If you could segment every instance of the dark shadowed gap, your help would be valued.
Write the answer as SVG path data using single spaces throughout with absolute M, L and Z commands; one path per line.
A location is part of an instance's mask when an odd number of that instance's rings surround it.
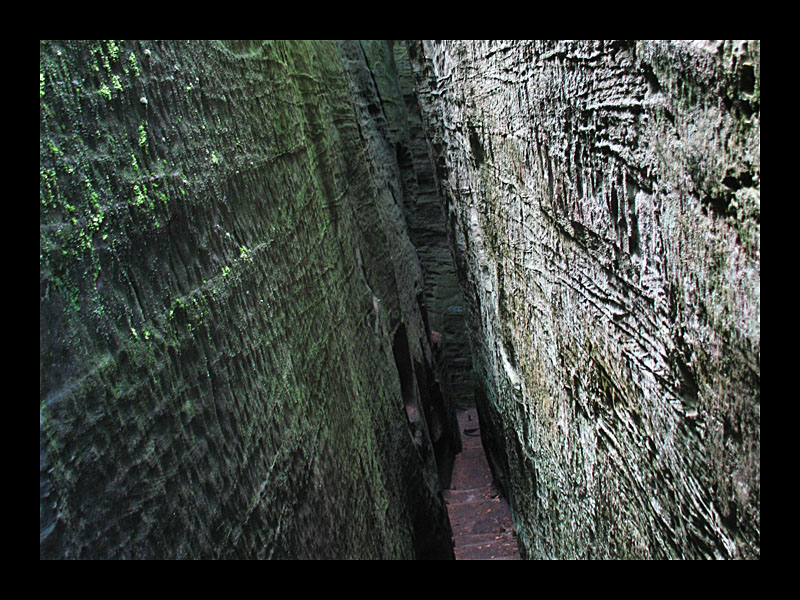
M 422 366 L 417 362 L 417 374 L 412 361 L 405 326 L 401 323 L 395 333 L 392 346 L 393 354 L 399 377 L 401 393 L 410 433 L 421 460 L 427 464 L 434 458 L 441 473 L 440 461 L 436 451 L 436 446 L 427 423 L 434 423 L 433 432 L 437 432 L 435 425 L 439 423 L 439 419 L 426 401 L 429 400 L 428 389 Z M 451 529 L 446 517 L 443 524 L 430 504 L 412 502 L 412 520 L 414 531 L 414 540 L 415 554 L 418 559 L 452 559 Z M 410 492 L 413 496 L 413 487 L 422 487 L 426 484 L 416 478 L 407 482 Z M 443 502 L 439 507 L 446 516 Z M 434 457 L 430 457 L 433 446 Z
M 444 409 L 441 389 L 431 369 L 423 367 L 419 362 L 412 363 L 405 326 L 401 323 L 393 338 L 393 354 L 398 372 L 403 402 L 410 432 L 415 444 L 423 459 L 427 461 L 432 446 L 441 488 L 448 487 L 453 457 L 456 450 L 446 433 L 443 424 L 446 420 L 446 415 L 441 414 Z

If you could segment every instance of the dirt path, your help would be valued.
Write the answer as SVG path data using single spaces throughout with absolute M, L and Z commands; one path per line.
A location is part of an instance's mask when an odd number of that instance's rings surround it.
M 457 411 L 463 451 L 455 457 L 450 490 L 443 491 L 454 536 L 454 549 L 456 560 L 474 560 L 478 559 L 501 560 L 520 560 L 516 538 L 512 530 L 511 515 L 507 501 L 502 497 L 492 483 L 492 477 L 480 439 L 480 432 L 476 408 Z

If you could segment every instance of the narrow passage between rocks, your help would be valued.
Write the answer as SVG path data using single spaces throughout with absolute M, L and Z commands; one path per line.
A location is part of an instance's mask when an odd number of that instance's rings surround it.
M 516 538 L 512 528 L 510 507 L 493 483 L 491 472 L 481 442 L 478 417 L 476 408 L 456 411 L 462 443 L 462 452 L 455 457 L 450 488 L 443 492 L 454 537 L 454 552 L 456 560 L 519 560 L 520 556 Z

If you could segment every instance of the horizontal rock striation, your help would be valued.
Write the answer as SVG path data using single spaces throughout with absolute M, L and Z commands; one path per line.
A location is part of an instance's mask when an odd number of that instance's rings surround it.
M 447 216 L 447 225 L 468 313 L 482 432 L 495 476 L 509 495 L 522 551 L 533 558 L 760 558 L 760 46 L 759 42 L 415 41 L 408 44 L 422 118 Z
M 424 329 L 432 350 L 427 359 L 433 368 L 423 368 L 422 364 L 415 364 L 415 371 L 423 373 L 426 384 L 421 385 L 427 433 L 433 445 L 441 486 L 447 488 L 454 455 L 461 448 L 455 406 L 457 402 L 469 401 L 472 393 L 471 363 L 459 289 L 445 227 L 441 200 L 434 182 L 433 169 L 416 107 L 407 54 L 402 43 L 363 40 L 338 42 L 352 85 L 352 90 L 360 125 L 360 133 L 373 158 L 371 169 L 391 193 L 394 211 L 391 220 L 407 228 L 408 236 L 403 238 L 419 259 L 423 286 L 409 287 L 408 292 L 413 292 L 424 322 Z
M 362 111 L 351 61 L 361 60 L 333 42 L 41 42 L 40 47 L 40 558 L 452 558 L 449 524 L 439 485 L 426 412 L 440 390 L 418 295 L 424 290 L 422 273 L 396 197 L 387 157 L 379 153 L 383 139 Z
M 407 150 L 402 154 L 401 167 L 409 163 L 414 169 L 405 168 L 404 172 L 412 175 L 402 177 L 407 193 L 414 201 L 407 204 L 406 216 L 410 236 L 417 250 L 425 274 L 427 314 L 431 329 L 442 335 L 438 345 L 438 362 L 443 372 L 442 380 L 459 406 L 472 406 L 474 401 L 474 384 L 472 376 L 472 361 L 464 315 L 465 308 L 454 266 L 443 208 L 416 98 L 411 68 L 405 43 L 397 40 L 393 46 L 399 88 L 404 100 L 408 130 L 404 145 Z

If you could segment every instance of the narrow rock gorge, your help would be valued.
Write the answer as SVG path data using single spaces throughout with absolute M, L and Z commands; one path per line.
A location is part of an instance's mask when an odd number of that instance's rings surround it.
M 457 410 L 474 407 L 494 483 L 510 504 L 515 544 L 524 559 L 760 558 L 760 43 L 756 41 L 40 41 L 40 559 L 454 559 L 453 535 L 446 502 L 454 459 L 463 450 Z

